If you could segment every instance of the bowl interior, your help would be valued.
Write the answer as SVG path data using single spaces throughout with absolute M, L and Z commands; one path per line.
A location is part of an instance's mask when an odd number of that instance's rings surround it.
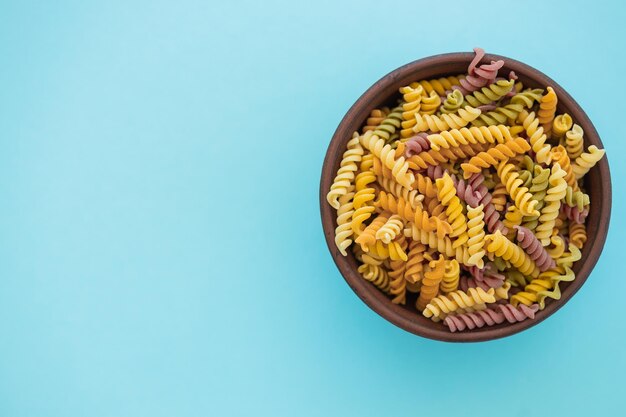
M 397 69 L 381 79 L 362 95 L 343 118 L 330 143 L 323 166 L 320 188 L 320 200 L 322 220 L 326 241 L 336 264 L 346 281 L 364 302 L 383 317 L 409 332 L 433 339 L 456 342 L 489 340 L 514 334 L 538 323 L 552 314 L 573 296 L 585 281 L 599 258 L 607 235 L 611 205 L 611 186 L 608 162 L 606 156 L 585 176 L 585 186 L 591 201 L 590 212 L 586 222 L 588 239 L 582 251 L 582 259 L 574 265 L 575 281 L 560 284 L 562 295 L 560 300 L 547 300 L 545 309 L 538 312 L 535 319 L 512 324 L 503 324 L 465 332 L 451 333 L 440 323 L 435 323 L 421 315 L 414 305 L 415 295 L 408 293 L 406 306 L 393 304 L 390 299 L 357 273 L 357 260 L 349 250 L 347 257 L 341 256 L 334 243 L 334 231 L 336 227 L 336 212 L 327 203 L 325 197 L 337 171 L 348 141 L 354 131 L 359 130 L 372 109 L 384 106 L 394 107 L 397 103 L 399 88 L 414 81 L 464 73 L 473 57 L 473 53 L 454 53 L 435 56 L 415 61 Z M 557 114 L 567 112 L 585 131 L 585 148 L 590 145 L 603 146 L 595 128 L 584 112 L 568 93 L 552 80 L 532 67 L 506 57 L 487 54 L 482 62 L 500 59 L 505 60 L 505 66 L 500 70 L 500 74 L 507 74 L 513 69 L 526 88 L 545 88 L 552 85 L 559 98 Z

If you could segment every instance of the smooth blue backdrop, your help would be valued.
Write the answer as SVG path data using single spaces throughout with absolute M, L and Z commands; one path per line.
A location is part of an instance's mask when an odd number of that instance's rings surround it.
M 504 2 L 350 2 L 80 1 L 2 1 L 0 8 L 0 416 L 267 416 L 390 415 L 575 416 L 624 414 L 625 331 L 624 218 L 625 139 L 623 95 L 626 11 L 620 2 L 549 1 L 508 3 Z M 470 50 L 475 46 L 522 60 L 552 76 L 586 109 L 606 144 L 614 180 L 614 214 L 604 254 L 586 285 L 570 303 L 549 320 L 522 334 L 490 343 L 454 345 L 419 338 L 392 326 L 367 308 L 340 278 L 323 241 L 318 210 L 318 181 L 325 149 L 341 117 L 362 92 L 386 73 L 414 59 L 443 52 Z

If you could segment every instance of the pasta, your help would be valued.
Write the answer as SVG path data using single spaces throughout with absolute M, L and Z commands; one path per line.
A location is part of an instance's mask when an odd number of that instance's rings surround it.
M 553 88 L 525 88 L 514 73 L 497 75 L 504 65 L 503 61 L 483 62 L 484 51 L 476 49 L 476 54 L 465 74 L 412 82 L 400 88 L 395 108 L 380 107 L 371 111 L 357 131 L 347 138 L 345 152 L 338 158 L 335 178 L 327 189 L 326 200 L 336 212 L 334 243 L 343 256 L 354 255 L 359 275 L 389 298 L 389 302 L 419 313 L 453 332 L 532 319 L 550 303 L 561 298 L 561 285 L 575 279 L 574 266 L 581 258 L 581 250 L 589 244 L 585 222 L 590 213 L 591 199 L 585 188 L 585 175 L 604 157 L 605 151 L 587 143 L 583 130 L 569 113 L 555 114 L 559 96 Z
M 548 86 L 547 89 L 547 93 L 541 98 L 540 107 L 538 112 L 538 116 L 539 122 L 547 136 L 550 136 L 552 131 L 552 126 L 556 110 L 558 100 L 557 96 L 552 87 Z
M 330 190 L 327 195 L 327 202 L 334 208 L 338 210 L 340 206 L 339 197 L 346 194 L 355 176 L 357 169 L 357 164 L 360 163 L 363 153 L 363 149 L 359 141 L 359 135 L 355 132 L 352 139 L 348 142 L 347 149 L 344 153 L 339 169 Z

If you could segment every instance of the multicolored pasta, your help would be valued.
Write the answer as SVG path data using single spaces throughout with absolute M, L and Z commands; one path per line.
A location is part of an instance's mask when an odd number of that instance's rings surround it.
M 591 199 L 585 188 L 585 176 L 605 156 L 605 151 L 585 142 L 584 131 L 568 113 L 556 114 L 558 95 L 552 87 L 525 88 L 514 73 L 497 76 L 506 63 L 499 61 L 482 62 L 485 53 L 479 48 L 466 73 L 428 80 L 418 80 L 399 88 L 398 103 L 394 108 L 381 107 L 371 111 L 360 128 L 349 139 L 326 197 L 329 205 L 337 211 L 334 241 L 339 253 L 356 257 L 359 275 L 390 298 L 391 302 L 417 311 L 453 332 L 530 320 L 549 303 L 561 298 L 561 285 L 575 279 L 574 268 L 588 239 L 585 223 L 590 212 Z

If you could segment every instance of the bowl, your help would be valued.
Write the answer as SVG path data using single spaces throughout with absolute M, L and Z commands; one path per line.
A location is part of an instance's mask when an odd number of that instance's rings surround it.
M 378 81 L 361 96 L 342 119 L 331 140 L 323 164 L 320 185 L 320 203 L 322 224 L 327 244 L 334 261 L 345 280 L 353 290 L 371 309 L 390 322 L 411 333 L 431 339 L 452 342 L 471 342 L 492 340 L 512 335 L 540 323 L 561 308 L 584 284 L 598 260 L 607 237 L 611 208 L 611 182 L 608 162 L 606 155 L 585 177 L 585 186 L 590 197 L 590 211 L 586 221 L 588 240 L 582 249 L 582 257 L 572 268 L 576 275 L 575 281 L 561 283 L 561 300 L 548 300 L 544 309 L 538 312 L 534 320 L 527 320 L 513 324 L 506 323 L 465 332 L 452 333 L 440 323 L 435 323 L 421 314 L 411 302 L 404 306 L 391 303 L 390 299 L 372 284 L 361 277 L 357 270 L 357 262 L 352 252 L 348 250 L 348 256 L 342 256 L 334 242 L 334 231 L 336 227 L 336 211 L 326 202 L 326 196 L 339 166 L 348 141 L 354 131 L 359 130 L 371 111 L 382 106 L 393 107 L 399 95 L 399 88 L 417 80 L 437 78 L 466 72 L 469 64 L 474 57 L 474 53 L 448 53 L 429 57 L 412 62 L 393 71 Z M 557 113 L 567 112 L 585 131 L 585 148 L 592 144 L 604 148 L 595 127 L 577 102 L 556 82 L 531 66 L 504 56 L 486 54 L 482 62 L 502 59 L 506 62 L 500 73 L 507 74 L 513 69 L 525 87 L 542 88 L 551 85 L 559 97 Z

